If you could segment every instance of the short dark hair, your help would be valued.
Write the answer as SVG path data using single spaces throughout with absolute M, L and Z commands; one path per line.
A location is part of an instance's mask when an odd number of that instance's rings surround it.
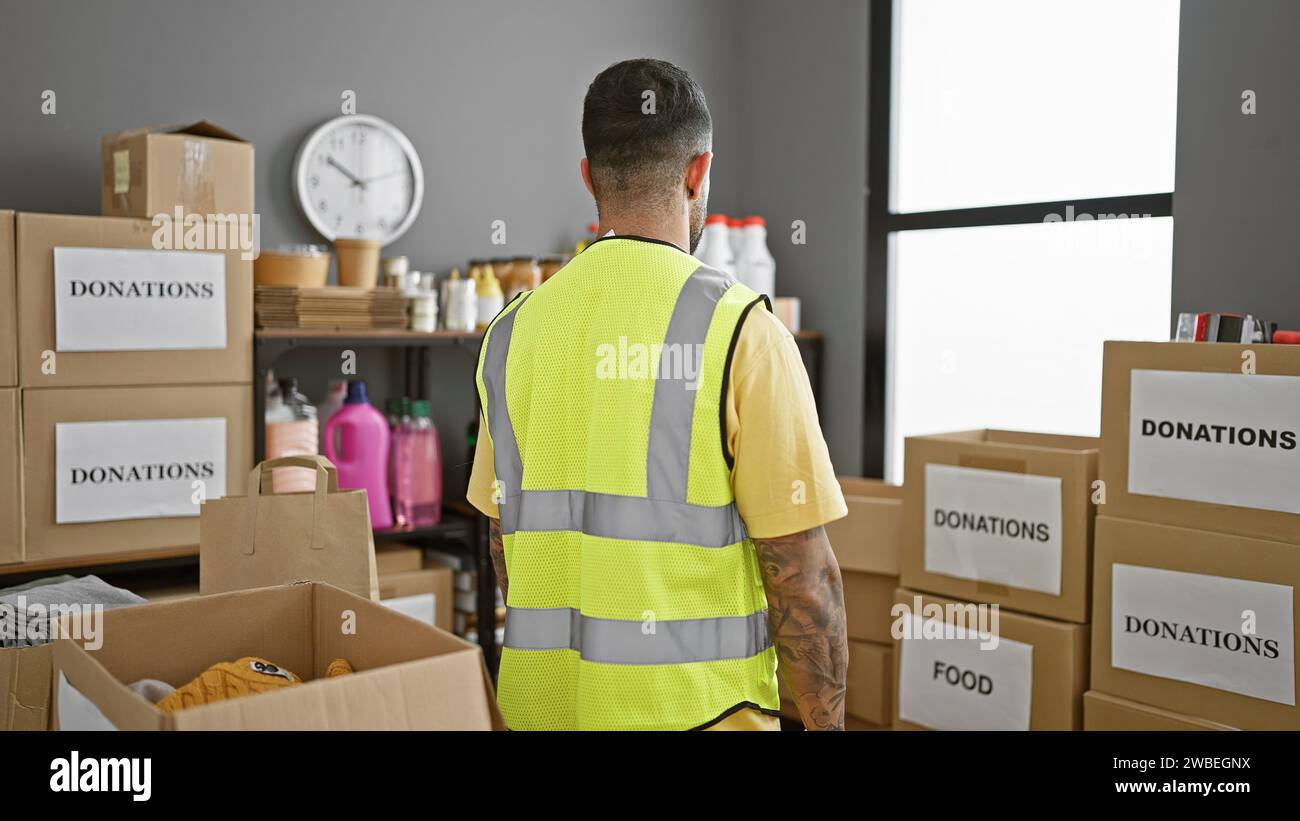
M 660 200 L 667 198 L 691 159 L 712 149 L 712 122 L 703 91 L 685 70 L 665 61 L 645 58 L 622 61 L 603 70 L 590 84 L 583 105 L 582 135 L 596 197 L 600 200 L 633 198 Z

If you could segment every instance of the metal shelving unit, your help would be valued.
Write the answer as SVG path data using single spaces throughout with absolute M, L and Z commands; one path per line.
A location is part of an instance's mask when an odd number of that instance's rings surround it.
M 258 329 L 254 335 L 254 462 L 265 459 L 265 384 L 267 375 L 281 358 L 290 352 L 301 349 L 393 348 L 403 350 L 404 392 L 409 396 L 427 396 L 426 380 L 429 351 L 436 348 L 457 349 L 476 359 L 481 339 L 480 333 L 447 331 L 421 332 L 397 329 L 334 330 L 322 329 Z M 485 518 L 468 506 L 444 501 L 442 521 L 436 526 L 424 528 L 375 530 L 375 541 L 395 541 L 420 542 L 445 548 L 448 543 L 460 543 L 476 572 L 478 635 L 487 665 L 494 679 L 497 671 L 495 576 L 488 550 L 488 530 Z

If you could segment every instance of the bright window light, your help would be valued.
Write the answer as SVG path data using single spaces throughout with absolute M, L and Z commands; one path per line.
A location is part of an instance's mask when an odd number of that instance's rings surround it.
M 989 427 L 1091 436 L 1099 433 L 1103 340 L 1114 339 L 1157 341 L 1168 339 L 1171 296 L 1172 217 L 1089 220 L 1076 213 L 1073 220 L 1047 223 L 903 231 L 892 235 L 886 404 L 886 479 L 902 482 L 904 436 Z
M 892 211 L 902 213 L 1173 191 L 1179 2 L 1173 0 L 901 0 L 895 4 L 895 67 Z

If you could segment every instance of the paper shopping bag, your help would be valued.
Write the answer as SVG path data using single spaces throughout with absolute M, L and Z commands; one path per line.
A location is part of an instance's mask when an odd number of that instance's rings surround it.
M 378 601 L 377 571 L 366 490 L 339 490 L 336 467 L 322 456 L 291 456 L 265 461 L 251 470 L 246 497 L 227 497 L 204 502 L 200 514 L 200 593 L 204 595 L 305 581 L 324 582 Z M 271 468 L 297 466 L 314 469 L 316 482 L 312 493 L 271 494 Z

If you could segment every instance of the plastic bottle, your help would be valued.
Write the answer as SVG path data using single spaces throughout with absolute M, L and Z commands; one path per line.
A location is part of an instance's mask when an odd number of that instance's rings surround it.
M 576 243 L 575 248 L 575 254 L 580 253 L 588 247 L 593 242 L 598 238 L 597 233 L 599 230 L 599 225 L 595 223 L 589 223 L 587 226 L 587 235 Z
M 326 393 L 318 405 L 317 412 L 319 436 L 319 452 L 323 452 L 324 434 L 329 418 L 341 408 L 345 400 L 347 392 L 347 380 L 331 380 Z
M 413 524 L 412 505 L 412 440 L 411 401 L 406 398 L 388 400 L 386 406 L 391 438 L 389 466 L 389 484 L 392 500 L 394 527 L 407 528 Z
M 698 260 L 703 262 L 707 255 L 708 241 L 709 236 L 707 231 L 702 231 L 699 240 L 691 254 Z
M 759 293 L 774 297 L 775 285 L 775 266 L 774 259 L 767 248 L 765 220 L 761 217 L 751 216 L 743 219 L 743 242 L 736 266 L 737 279 Z
M 442 469 L 440 445 L 437 430 L 433 423 L 430 402 L 426 400 L 416 400 L 411 403 L 411 420 L 410 424 L 411 454 L 410 470 L 412 501 L 411 521 L 415 527 L 428 527 L 441 521 Z
M 728 218 L 728 236 L 734 259 L 739 261 L 743 244 L 743 221 L 739 218 Z
M 483 267 L 477 288 L 477 329 L 481 331 L 487 327 L 504 306 L 504 297 L 499 283 L 495 277 L 492 264 L 488 264 Z
M 728 224 L 728 218 L 724 215 L 716 214 L 707 217 L 701 244 L 705 245 L 704 255 L 699 257 L 702 263 L 726 274 L 735 274 L 735 262 L 731 249 Z
M 266 424 L 266 454 L 268 459 L 297 455 L 314 455 L 318 453 L 319 442 L 316 410 L 307 398 L 299 392 L 296 379 L 288 378 L 279 381 L 276 393 L 268 398 Z M 313 492 L 316 482 L 316 471 L 305 468 L 273 468 L 271 478 L 271 493 Z
M 383 414 L 369 403 L 364 380 L 349 381 L 347 397 L 342 408 L 331 417 L 325 431 L 325 454 L 337 467 L 339 483 L 342 488 L 366 490 L 372 527 L 376 529 L 389 529 L 393 523 L 390 505 L 387 470 L 391 439 L 388 423 Z

